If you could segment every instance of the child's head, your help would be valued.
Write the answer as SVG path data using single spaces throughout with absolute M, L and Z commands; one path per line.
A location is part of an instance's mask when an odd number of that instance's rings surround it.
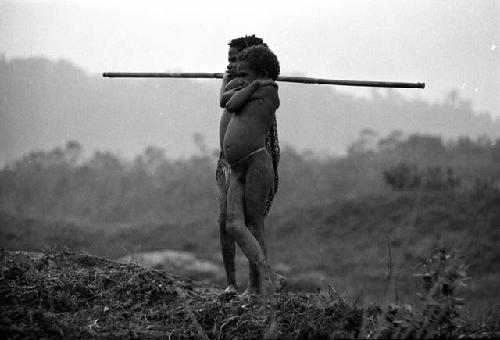
M 260 44 L 262 45 L 251 46 L 243 50 L 238 56 L 238 64 L 240 69 L 249 70 L 254 73 L 257 78 L 268 78 L 276 80 L 280 72 L 279 62 L 276 55 L 266 46 L 268 45 Z
M 228 44 L 230 47 L 235 49 L 239 52 L 248 47 L 258 45 L 265 45 L 262 38 L 256 37 L 255 35 L 251 35 L 251 36 L 246 35 L 246 36 L 238 38 L 232 39 Z
M 228 56 L 228 61 L 227 70 L 233 78 L 234 76 L 236 63 L 238 54 L 243 50 L 248 47 L 256 45 L 264 44 L 263 39 L 259 38 L 254 35 L 232 39 L 228 44 L 229 45 Z

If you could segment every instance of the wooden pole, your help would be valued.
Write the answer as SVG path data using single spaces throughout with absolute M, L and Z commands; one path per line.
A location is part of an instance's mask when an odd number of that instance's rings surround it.
M 317 78 L 303 77 L 281 76 L 277 79 L 278 81 L 287 82 L 309 84 L 323 84 L 349 86 L 372 87 L 403 88 L 425 88 L 425 83 L 392 82 L 382 81 L 345 80 Z M 103 72 L 103 77 L 115 78 L 119 77 L 134 78 L 211 78 L 222 78 L 224 74 L 220 73 L 161 73 L 145 72 L 141 73 L 137 72 Z

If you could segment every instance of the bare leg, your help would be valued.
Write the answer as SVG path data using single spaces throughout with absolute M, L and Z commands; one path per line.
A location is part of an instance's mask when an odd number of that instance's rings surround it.
M 260 291 L 262 277 L 268 277 L 274 288 L 280 290 L 286 283 L 286 279 L 272 270 L 267 260 L 263 229 L 263 218 L 266 208 L 266 199 L 270 189 L 272 188 L 274 175 L 269 154 L 264 151 L 252 156 L 248 161 L 248 166 L 245 175 L 245 185 L 239 181 L 235 171 L 231 171 L 230 185 L 228 195 L 228 204 L 226 229 L 238 244 L 249 260 L 251 271 L 250 276 L 249 289 Z
M 250 262 L 254 263 L 258 266 L 265 276 L 271 277 L 271 280 L 274 281 L 274 274 L 258 241 L 246 226 L 245 221 L 244 192 L 244 185 L 238 179 L 235 173 L 232 170 L 231 175 L 227 201 L 227 211 L 226 230 L 239 246 Z
M 227 208 L 227 201 L 228 185 L 225 178 L 218 179 L 219 199 L 220 214 L 219 217 L 220 239 L 221 249 L 228 287 L 225 289 L 225 293 L 233 294 L 237 293 L 237 287 L 235 271 L 235 240 L 226 232 Z
M 250 261 L 248 262 L 249 270 L 249 275 L 247 288 L 243 294 L 245 295 L 262 294 L 262 282 L 263 278 L 260 272 L 258 265 Z M 254 236 L 259 243 L 265 256 L 267 257 L 267 249 L 266 249 L 263 235 L 263 231 L 261 231 L 253 226 L 247 225 L 247 226 Z
M 253 156 L 248 168 L 245 180 L 245 218 L 247 226 L 259 243 L 264 254 L 267 258 L 267 249 L 265 241 L 264 228 L 264 215 L 266 211 L 266 203 L 269 193 L 273 188 L 274 173 L 271 159 L 267 152 L 261 152 Z M 251 294 L 257 294 L 261 293 L 262 287 L 262 277 L 258 265 L 249 260 L 249 279 L 247 291 Z
M 267 250 L 265 242 L 264 225 L 264 218 L 268 208 L 267 201 L 269 193 L 273 190 L 274 176 L 273 164 L 270 155 L 266 152 L 261 152 L 254 156 L 249 164 L 246 175 L 245 184 L 245 202 L 246 224 L 260 244 L 267 259 Z M 265 275 L 258 266 L 250 262 L 249 283 L 248 292 L 261 292 L 263 276 L 268 276 L 275 289 L 280 290 L 286 287 L 287 281 L 285 277 L 271 271 L 269 275 Z

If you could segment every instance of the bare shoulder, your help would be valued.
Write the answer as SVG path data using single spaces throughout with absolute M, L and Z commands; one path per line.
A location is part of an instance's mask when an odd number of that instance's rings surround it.
M 279 107 L 279 101 L 278 90 L 277 85 L 273 85 L 269 84 L 271 85 L 262 86 L 260 87 L 254 92 L 253 99 L 257 99 L 265 101 L 276 102 Z
M 273 95 L 278 93 L 278 85 L 276 84 L 267 84 L 269 85 L 261 86 L 255 91 L 257 92 L 261 92 L 268 95 Z
M 278 94 L 278 86 L 276 85 L 268 85 L 260 87 L 255 91 L 255 94 L 256 98 L 260 100 L 263 104 L 268 105 L 269 105 L 271 109 L 276 110 L 280 105 L 280 100 Z

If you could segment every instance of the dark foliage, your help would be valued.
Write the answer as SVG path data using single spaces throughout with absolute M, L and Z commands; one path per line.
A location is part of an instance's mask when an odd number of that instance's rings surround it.
M 207 153 L 205 148 L 205 155 L 183 160 L 171 160 L 166 158 L 162 149 L 149 147 L 132 161 L 125 160 L 110 152 L 97 151 L 90 159 L 82 159 L 82 146 L 76 142 L 68 142 L 65 146 L 48 152 L 33 152 L 0 170 L 0 209 L 7 212 L 39 216 L 73 218 L 96 222 L 129 222 L 216 220 L 217 194 L 214 177 L 216 157 Z M 490 182 L 490 186 L 497 187 L 500 179 L 498 153 L 500 143 L 483 137 L 475 141 L 463 138 L 445 145 L 438 136 L 412 135 L 405 139 L 393 137 L 394 133 L 388 137 L 392 142 L 383 141 L 375 151 L 362 142 L 345 158 L 322 158 L 310 153 L 299 153 L 289 147 L 283 148 L 279 171 L 282 184 L 272 210 L 276 212 L 315 205 L 316 203 L 366 195 L 384 193 L 384 182 L 395 190 L 406 190 L 421 187 L 434 191 L 454 189 L 475 190 L 477 180 Z M 362 138 L 375 135 L 364 132 Z
M 383 172 L 385 182 L 394 190 L 413 190 L 417 189 L 436 190 L 445 190 L 456 189 L 460 187 L 461 180 L 454 173 L 453 168 L 448 168 L 445 170 L 438 166 L 430 167 L 424 170 L 419 171 L 416 165 L 409 165 L 405 163 L 401 163 L 388 169 Z

